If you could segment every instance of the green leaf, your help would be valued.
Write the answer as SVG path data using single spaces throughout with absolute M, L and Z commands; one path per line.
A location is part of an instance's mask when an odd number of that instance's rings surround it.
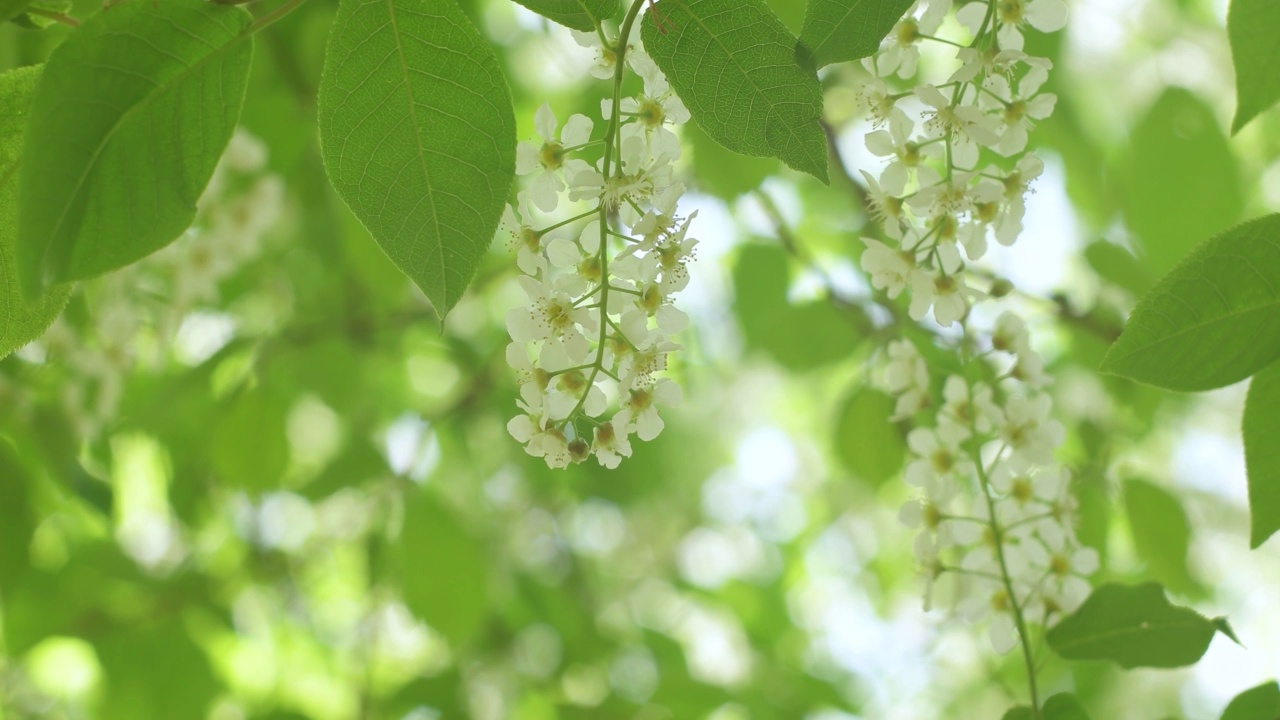
M 895 423 L 889 421 L 895 410 L 894 399 L 883 392 L 870 388 L 862 388 L 853 394 L 846 402 L 837 421 L 835 439 L 837 454 L 845 466 L 856 476 L 878 487 L 894 477 L 904 462 L 907 448 L 901 432 Z
M 1221 716 L 1221 720 L 1277 720 L 1280 716 L 1280 686 L 1274 681 L 1270 681 L 1243 692 L 1234 698 L 1228 705 Z
M 1099 240 L 1089 244 L 1085 249 L 1084 256 L 1089 265 L 1101 278 L 1139 295 L 1149 290 L 1154 281 L 1150 274 L 1143 266 L 1142 262 L 1126 249 L 1114 243 L 1103 240 Z
M 487 614 L 487 552 L 481 541 L 466 530 L 456 517 L 429 493 L 420 491 L 410 497 L 405 508 L 401 534 L 393 547 L 392 560 L 396 575 L 401 582 L 406 606 L 423 620 L 444 635 L 456 646 L 466 641 L 479 630 Z
M 1215 633 L 1219 631 L 1218 625 L 1190 609 L 1171 605 L 1165 597 L 1164 589 L 1156 582 L 1133 586 L 1106 584 L 1098 587 L 1076 612 L 1060 621 L 1046 635 L 1049 645 L 1063 658 L 1069 660 L 1110 660 L 1125 668 L 1142 667 L 1171 668 L 1194 664 L 1206 651 Z
M 738 196 L 756 190 L 764 180 L 779 169 L 778 161 L 772 158 L 750 157 L 731 152 L 713 140 L 695 124 L 685 126 L 683 135 L 692 151 L 693 176 L 700 189 L 727 200 L 735 200 Z
M 261 389 L 251 389 L 241 393 L 216 425 L 213 435 L 212 465 L 221 482 L 227 486 L 258 492 L 278 488 L 289 463 L 289 448 L 286 430 L 287 413 L 283 403 L 273 395 Z
M 1137 553 L 1148 565 L 1148 571 L 1153 577 L 1177 592 L 1185 593 L 1195 589 L 1196 583 L 1189 574 L 1186 562 L 1191 530 L 1188 518 L 1178 499 L 1162 488 L 1146 481 L 1133 479 L 1123 483 L 1124 498 L 1130 527 Z
M 1009 709 L 1002 717 L 1002 720 L 1032 720 L 1033 717 L 1032 708 L 1026 705 L 1019 705 Z
M 1243 380 L 1280 357 L 1280 215 L 1272 215 L 1237 226 L 1203 243 L 1169 275 L 1161 279 L 1135 308 L 1121 336 L 1104 358 L 1100 370 L 1171 390 L 1196 391 L 1217 388 Z
M 1197 243 L 1239 221 L 1246 193 L 1242 192 L 1236 160 L 1211 108 L 1187 90 L 1171 87 L 1162 94 L 1131 134 L 1131 151 L 1121 174 L 1123 181 L 1122 206 L 1126 223 L 1139 239 L 1148 268 L 1153 275 L 1160 276 L 1172 269 Z
M 14 19 L 25 12 L 28 6 L 32 4 L 34 0 L 0 0 L 0 22 L 6 22 Z
M 1280 529 L 1280 444 L 1275 443 L 1275 431 L 1280 425 L 1280 362 L 1264 369 L 1254 376 L 1250 384 L 1243 416 L 1243 437 L 1248 479 L 1248 489 L 1251 520 L 1250 548 L 1257 548 Z
M 741 250 L 733 272 L 735 307 L 748 346 L 765 352 L 785 367 L 794 370 L 808 370 L 846 358 L 858 344 L 860 337 L 840 311 L 823 301 L 813 301 L 793 306 L 786 297 L 789 283 L 787 254 L 780 247 L 761 245 L 746 245 Z
M 644 45 L 690 111 L 693 118 L 709 136 L 731 151 L 750 156 L 779 158 L 790 167 L 828 182 L 826 137 L 819 123 L 823 98 L 815 73 L 802 69 L 794 59 L 795 39 L 762 0 L 682 0 L 661 3 L 664 32 L 658 29 L 650 12 L 642 22 Z
M 516 137 L 510 92 L 493 51 L 452 0 L 341 0 L 330 37 L 318 97 L 318 117 L 324 166 L 337 191 L 393 262 L 422 289 L 442 317 L 456 304 L 475 275 L 497 227 L 514 174 Z
M 619 0 L 516 0 L 514 1 L 545 17 L 570 28 L 585 32 L 594 32 L 597 24 L 616 15 L 619 10 Z
M 912 5 L 915 0 L 809 0 L 806 11 L 805 20 L 796 51 L 802 63 L 817 68 L 833 63 L 860 59 L 876 52 L 881 42 Z
M 1067 693 L 1058 693 L 1048 698 L 1045 702 L 1042 709 L 1042 720 L 1090 720 L 1089 716 L 1074 695 Z
M 16 257 L 16 238 L 18 206 L 16 175 L 21 164 L 23 135 L 26 128 L 27 112 L 41 72 L 41 66 L 31 66 L 0 74 L 0 358 L 41 336 L 61 312 L 69 296 L 70 284 L 53 288 L 35 302 L 28 304 L 22 296 Z
M 1251 120 L 1280 99 L 1280 75 L 1275 70 L 1280 64 L 1280 43 L 1276 42 L 1280 34 L 1280 5 L 1272 0 L 1232 0 L 1227 19 L 1228 34 L 1236 76 L 1237 107 L 1231 133 L 1236 133 Z
M 175 240 L 193 221 L 197 202 L 232 134 L 244 99 L 252 49 L 246 30 L 252 18 L 242 9 L 198 0 L 168 0 L 162 3 L 134 2 L 120 4 L 91 18 L 51 54 L 34 97 L 20 177 L 18 259 L 24 289 L 31 296 L 46 283 L 87 278 L 131 263 Z

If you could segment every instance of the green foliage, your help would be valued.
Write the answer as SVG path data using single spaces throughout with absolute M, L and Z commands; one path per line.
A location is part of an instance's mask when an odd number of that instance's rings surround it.
M 478 631 L 487 615 L 488 553 L 482 542 L 468 531 L 453 514 L 429 492 L 411 491 L 407 497 L 400 536 L 391 549 L 391 565 L 400 580 L 406 605 L 419 617 L 444 634 L 455 646 L 466 642 Z
M 1280 688 L 1274 680 L 1240 693 L 1228 704 L 1220 720 L 1276 720 L 1280 715 Z
M 1272 215 L 1237 226 L 1205 242 L 1139 301 L 1122 335 L 1103 360 L 1102 371 L 1173 390 L 1208 390 L 1243 380 L 1280 357 L 1280 225 L 1280 215 Z
M 319 91 L 318 122 L 326 170 L 339 194 L 395 264 L 422 289 L 442 317 L 456 304 L 475 275 L 494 234 L 515 172 L 515 126 L 508 87 L 493 52 L 452 0 L 432 0 L 399 6 L 387 0 L 342 0 L 330 39 Z
M 0 22 L 5 22 L 13 19 L 24 13 L 35 0 L 0 0 Z
M 907 447 L 900 428 L 889 419 L 894 413 L 895 403 L 892 397 L 876 389 L 865 387 L 856 391 L 844 404 L 836 424 L 835 439 L 837 454 L 847 469 L 857 477 L 877 487 L 892 479 L 901 468 L 905 460 Z
M 41 72 L 39 65 L 0 73 L 0 287 L 4 288 L 0 295 L 0 358 L 42 335 L 62 310 L 69 296 L 70 286 L 64 285 L 50 289 L 33 304 L 26 302 L 22 296 L 16 259 L 17 205 L 17 173 L 22 160 L 22 145 L 28 108 Z
M 1163 488 L 1144 480 L 1131 479 L 1123 483 L 1124 500 L 1133 540 L 1139 556 L 1148 564 L 1148 573 L 1175 592 L 1187 593 L 1197 586 L 1187 567 L 1187 554 L 1191 533 L 1190 523 L 1179 500 Z
M 837 62 L 856 60 L 874 54 L 882 41 L 915 0 L 810 0 L 807 5 L 804 24 L 797 48 L 797 54 L 803 64 L 819 68 Z
M 1091 242 L 1085 249 L 1084 256 L 1089 265 L 1100 277 L 1136 294 L 1141 295 L 1149 290 L 1154 280 L 1141 261 L 1122 246 L 1103 240 Z
M 245 31 L 251 18 L 244 10 L 197 0 L 173 0 L 164 3 L 130 2 L 93 16 L 50 56 L 33 100 L 19 187 L 18 264 L 24 290 L 31 297 L 48 283 L 87 278 L 131 263 L 175 240 L 193 221 L 198 200 L 232 134 L 243 102 L 252 49 Z
M 827 142 L 819 122 L 822 108 L 822 93 L 815 75 L 798 67 L 794 57 L 795 39 L 762 0 L 681 0 L 663 5 L 662 12 L 673 27 L 659 31 L 650 13 L 642 22 L 642 34 L 646 48 L 685 103 L 700 128 L 721 145 L 742 155 L 777 157 L 789 166 L 827 182 Z
M 1280 34 L 1280 6 L 1269 0 L 1232 0 L 1227 17 L 1227 26 L 1236 78 L 1237 106 L 1231 133 L 1237 132 L 1251 120 L 1280 99 L 1280 74 L 1275 71 L 1280 65 L 1280 44 L 1275 40 Z
M 1187 608 L 1170 605 L 1160 584 L 1152 582 L 1134 586 L 1107 584 L 1097 587 L 1083 605 L 1048 631 L 1046 638 L 1050 646 L 1062 657 L 1069 660 L 1110 660 L 1125 668 L 1143 667 L 1170 668 L 1194 664 L 1204 654 L 1215 633 L 1230 629 Z
M 772 158 L 751 157 L 728 151 L 695 125 L 689 124 L 684 129 L 684 138 L 692 150 L 692 161 L 701 189 L 727 200 L 732 200 L 759 187 L 765 178 L 775 173 L 780 169 L 777 161 Z
M 733 274 L 736 309 L 748 347 L 762 350 L 784 366 L 794 370 L 808 370 L 846 358 L 859 342 L 859 335 L 850 324 L 850 319 L 825 301 L 814 301 L 793 305 L 786 300 L 789 281 L 787 253 L 775 246 L 749 245 L 741 249 Z
M 558 23 L 583 32 L 594 32 L 598 23 L 614 16 L 619 10 L 619 0 L 514 0 L 520 4 Z
M 1042 717 L 1046 720 L 1090 720 L 1089 716 L 1074 695 L 1067 693 L 1058 693 L 1048 698 L 1043 705 Z
M 1245 194 L 1241 190 L 1237 163 L 1211 108 L 1196 96 L 1183 89 L 1170 88 L 1163 93 L 1131 133 L 1131 149 L 1122 173 L 1125 183 L 1122 204 L 1126 223 L 1140 240 L 1150 272 L 1159 277 L 1169 271 L 1202 239 L 1223 230 L 1240 219 Z
M 1275 433 L 1280 424 L 1280 363 L 1276 363 L 1259 372 L 1251 381 L 1247 397 L 1243 420 L 1243 437 L 1248 479 L 1248 490 L 1251 519 L 1250 547 L 1257 548 L 1280 529 L 1280 444 L 1276 443 Z
M 220 419 L 212 438 L 212 463 L 220 481 L 230 487 L 237 487 L 253 492 L 261 492 L 279 487 L 289 460 L 289 449 L 285 426 L 287 410 L 277 397 L 268 391 L 254 388 L 245 390 L 232 400 L 230 406 Z

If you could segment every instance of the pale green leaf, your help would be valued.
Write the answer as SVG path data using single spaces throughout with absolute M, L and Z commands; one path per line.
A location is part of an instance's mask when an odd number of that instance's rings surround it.
M 688 108 L 694 120 L 712 138 L 730 150 L 744 155 L 777 157 L 789 166 L 827 182 L 827 142 L 819 121 L 822 108 L 822 93 L 815 74 L 800 67 L 795 60 L 795 39 L 762 0 L 681 0 L 659 3 L 664 20 L 660 31 L 649 12 L 641 25 L 645 46 Z
M 780 170 L 778 160 L 771 158 L 746 156 L 729 151 L 712 139 L 695 124 L 689 124 L 684 129 L 683 138 L 692 152 L 693 176 L 700 189 L 727 200 L 732 200 L 759 187 L 765 178 Z
M 1239 694 L 1229 703 L 1220 720 L 1277 720 L 1280 716 L 1280 688 L 1275 681 L 1269 681 Z
M 479 630 L 486 615 L 488 556 L 483 543 L 465 528 L 460 521 L 431 494 L 417 490 L 405 503 L 402 532 L 392 548 L 392 564 L 402 585 L 405 603 L 411 611 L 450 640 L 455 645 L 463 643 Z
M 1140 295 L 1150 289 L 1154 280 L 1138 258 L 1124 248 L 1114 243 L 1103 240 L 1091 242 L 1085 249 L 1084 254 L 1085 260 L 1101 278 Z
M 825 301 L 814 301 L 792 304 L 787 297 L 789 282 L 787 254 L 779 247 L 752 244 L 742 248 L 733 272 L 736 311 L 748 346 L 763 351 L 787 368 L 799 371 L 808 370 L 846 358 L 858 344 L 862 335 L 850 324 L 850 319 Z
M 16 176 L 22 160 L 22 145 L 28 110 L 41 70 L 40 66 L 31 66 L 0 74 L 0 358 L 42 335 L 61 311 L 69 295 L 70 285 L 61 285 L 51 289 L 35 302 L 27 303 L 22 296 L 15 254 L 18 206 Z
M 493 51 L 452 0 L 341 0 L 330 38 L 319 91 L 318 120 L 325 168 L 338 193 L 395 264 L 421 288 L 442 316 L 457 302 L 473 278 L 495 232 L 514 174 L 516 140 L 510 93 Z
M 252 18 L 242 9 L 196 0 L 167 0 L 163 3 L 137 2 L 122 3 L 89 19 L 51 55 L 35 95 L 20 180 L 18 258 L 24 289 L 33 292 L 45 283 L 86 278 L 129 264 L 175 240 L 193 221 L 198 200 L 233 132 L 243 102 L 252 50 L 246 30 Z
M 516 2 L 545 17 L 570 28 L 585 32 L 595 32 L 596 25 L 601 21 L 611 18 L 619 11 L 619 0 L 513 0 Z
M 890 419 L 895 410 L 895 402 L 889 395 L 871 388 L 862 388 L 853 394 L 845 403 L 836 424 L 835 441 L 837 454 L 845 466 L 857 477 L 877 487 L 894 477 L 904 462 L 907 448 L 901 431 Z
M 1228 34 L 1236 76 L 1237 107 L 1232 126 L 1233 135 L 1252 119 L 1280 99 L 1280 73 L 1275 72 L 1280 63 L 1280 3 L 1270 0 L 1232 0 L 1227 19 Z
M 1126 224 L 1136 234 L 1147 268 L 1157 277 L 1168 272 L 1204 239 L 1239 222 L 1246 194 L 1241 189 L 1237 162 L 1212 109 L 1199 98 L 1182 88 L 1167 88 L 1130 134 L 1128 158 L 1120 173 L 1124 184 L 1120 198 Z
M 271 393 L 259 388 L 244 391 L 232 401 L 213 429 L 210 455 L 213 470 L 222 484 L 256 493 L 278 488 L 288 467 L 290 449 L 286 430 L 287 410 L 282 400 Z
M 1276 431 L 1280 426 L 1280 363 L 1276 363 L 1257 373 L 1251 381 L 1247 397 L 1243 421 L 1243 439 L 1246 459 L 1251 520 L 1251 548 L 1257 548 L 1280 528 L 1280 443 L 1276 443 Z
M 1203 243 L 1177 268 L 1163 279 L 1137 304 L 1121 336 L 1103 360 L 1101 370 L 1167 389 L 1190 391 L 1214 389 L 1243 380 L 1280 357 L 1280 215 L 1272 215 L 1237 226 Z
M 809 0 L 797 52 L 802 61 L 819 68 L 832 63 L 855 60 L 871 55 L 878 49 L 881 42 L 912 5 L 915 0 Z
M 1123 482 L 1124 501 L 1134 544 L 1138 554 L 1147 564 L 1150 575 L 1175 591 L 1185 593 L 1194 589 L 1197 585 L 1189 573 L 1186 561 L 1191 532 L 1190 524 L 1187 515 L 1178 499 L 1162 488 L 1147 481 L 1133 479 Z
M 1153 582 L 1134 586 L 1106 584 L 1096 588 L 1083 605 L 1048 631 L 1046 638 L 1050 646 L 1062 657 L 1069 660 L 1110 660 L 1125 668 L 1142 667 L 1174 668 L 1194 664 L 1204 653 L 1219 627 L 1215 622 L 1187 608 L 1174 606 L 1169 603 L 1161 586 Z

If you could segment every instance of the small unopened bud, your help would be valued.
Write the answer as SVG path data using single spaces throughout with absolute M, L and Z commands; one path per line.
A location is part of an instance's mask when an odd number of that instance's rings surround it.
M 989 291 L 989 295 L 993 298 L 997 299 L 1002 298 L 1008 295 L 1014 290 L 1014 286 L 1012 282 L 1004 278 L 997 278 L 992 284 Z
M 568 444 L 568 449 L 572 460 L 576 463 L 580 463 L 587 459 L 590 454 L 590 447 L 584 438 L 576 438 Z

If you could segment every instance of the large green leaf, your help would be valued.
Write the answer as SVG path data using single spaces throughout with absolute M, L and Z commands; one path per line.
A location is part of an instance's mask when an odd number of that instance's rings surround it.
M 510 93 L 493 51 L 452 0 L 341 0 L 329 43 L 319 91 L 318 120 L 325 168 L 337 191 L 393 262 L 425 292 L 441 316 L 456 304 L 474 276 L 494 234 L 513 178 L 516 140 Z
M 516 0 L 514 1 L 545 17 L 570 28 L 586 32 L 594 32 L 596 26 L 600 21 L 613 17 L 619 10 L 619 0 Z
M 1046 638 L 1051 647 L 1062 657 L 1069 660 L 1110 660 L 1125 668 L 1142 667 L 1172 668 L 1193 664 L 1203 655 L 1216 632 L 1229 632 L 1224 621 L 1210 620 L 1190 609 L 1171 605 L 1165 597 L 1164 589 L 1156 582 L 1133 586 L 1106 584 L 1098 587 L 1075 613 L 1065 618 L 1047 632 Z
M 1225 229 L 1240 219 L 1246 194 L 1241 191 L 1237 163 L 1212 109 L 1197 97 L 1184 89 L 1170 88 L 1161 95 L 1130 135 L 1131 150 L 1121 174 L 1124 185 L 1121 199 L 1126 223 L 1139 239 L 1150 271 L 1156 276 L 1164 275 L 1204 238 Z
M 809 0 L 797 51 L 802 60 L 819 68 L 832 63 L 854 60 L 869 56 L 877 50 L 882 40 L 912 5 L 915 0 Z
M 0 22 L 5 22 L 14 19 L 23 13 L 33 2 L 33 0 L 0 0 Z
M 1150 575 L 1175 591 L 1185 593 L 1194 589 L 1197 585 L 1188 572 L 1186 560 L 1191 532 L 1189 520 L 1178 499 L 1162 488 L 1147 481 L 1132 479 L 1123 483 L 1124 500 L 1134 543 L 1139 556 L 1146 561 Z
M 1043 705 L 1042 717 L 1046 720 L 1090 720 L 1089 716 L 1074 695 L 1067 693 L 1058 693 L 1048 698 Z
M 471 534 L 432 494 L 419 491 L 412 494 L 405 507 L 402 532 L 393 548 L 393 566 L 401 584 L 406 605 L 417 615 L 456 645 L 464 642 L 479 630 L 487 613 L 487 552 L 480 540 Z
M 1280 426 L 1280 363 L 1276 363 L 1259 372 L 1251 381 L 1247 397 L 1243 421 L 1243 437 L 1247 467 L 1251 525 L 1250 545 L 1256 549 L 1280 528 L 1280 444 L 1276 443 L 1275 432 Z
M 748 346 L 765 352 L 785 367 L 794 370 L 808 370 L 846 358 L 859 342 L 860 336 L 841 313 L 827 302 L 813 301 L 793 305 L 786 299 L 789 282 L 787 253 L 776 246 L 746 245 L 741 250 L 733 272 L 736 311 Z
M 167 0 L 163 3 L 135 2 L 120 4 L 91 18 L 52 53 L 35 94 L 20 176 L 18 258 L 24 289 L 32 293 L 46 283 L 85 278 L 132 263 L 176 239 L 195 218 L 196 204 L 231 136 L 243 102 L 252 51 L 246 29 L 252 19 L 243 9 L 197 0 Z
M 1237 132 L 1252 119 L 1280 99 L 1280 73 L 1275 72 L 1280 63 L 1280 7 L 1274 0 L 1232 0 L 1228 14 L 1227 27 L 1236 76 L 1237 108 L 1231 131 Z
M 234 399 L 214 427 L 211 458 L 213 468 L 221 483 L 229 487 L 241 488 L 255 493 L 271 490 L 279 487 L 289 463 L 290 451 L 286 429 L 287 408 L 280 398 L 269 392 L 259 388 L 246 390 Z
M 837 455 L 854 475 L 876 487 L 882 485 L 896 474 L 905 460 L 907 447 L 901 431 L 890 419 L 895 409 L 894 399 L 883 392 L 870 388 L 862 388 L 853 394 L 845 403 L 836 424 L 835 439 Z
M 1280 215 L 1272 215 L 1237 226 L 1205 242 L 1139 301 L 1121 336 L 1103 360 L 1101 370 L 1168 389 L 1191 391 L 1212 389 L 1243 380 L 1280 357 Z
M 0 74 L 0 358 L 40 336 L 60 313 L 68 298 L 70 286 L 64 285 L 51 289 L 35 302 L 27 303 L 22 296 L 16 258 L 16 240 L 18 205 L 16 176 L 22 160 L 22 145 L 28 110 L 41 70 L 40 66 L 31 66 Z
M 1275 681 L 1270 681 L 1239 694 L 1230 702 L 1222 715 L 1221 720 L 1275 720 L 1280 717 L 1280 688 Z
M 768 177 L 780 169 L 778 161 L 772 158 L 746 156 L 729 151 L 711 138 L 694 123 L 684 127 L 683 138 L 692 151 L 693 178 L 700 189 L 727 200 L 735 200 L 741 195 L 755 190 Z
M 686 105 L 697 124 L 722 146 L 743 155 L 777 157 L 789 166 L 827 182 L 827 142 L 819 122 L 822 108 L 822 93 L 815 74 L 800 67 L 794 58 L 795 38 L 762 0 L 682 0 L 660 3 L 664 26 L 660 30 L 649 13 L 641 25 L 645 46 Z

